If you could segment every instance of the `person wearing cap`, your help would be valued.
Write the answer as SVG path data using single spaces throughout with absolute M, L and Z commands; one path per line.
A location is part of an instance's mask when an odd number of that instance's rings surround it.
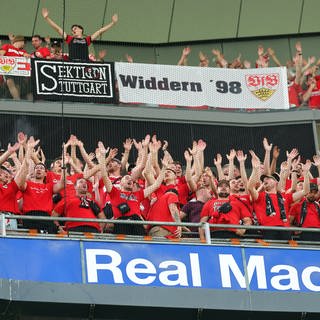
M 206 203 L 203 207 L 201 213 L 201 217 L 200 222 L 207 222 L 211 224 L 229 224 L 238 225 L 241 220 L 243 224 L 248 225 L 252 225 L 251 212 L 243 206 L 241 202 L 237 200 L 230 199 L 230 184 L 228 180 L 223 179 L 218 182 L 217 190 L 218 196 L 217 198 L 213 198 Z M 245 233 L 246 229 L 240 229 L 230 228 L 226 229 L 213 227 L 215 228 L 211 228 L 211 236 L 214 238 L 238 238 L 242 237 Z M 203 228 L 199 228 L 199 232 L 200 238 L 203 242 L 205 239 L 205 233 Z
M 31 39 L 32 45 L 33 46 L 35 50 L 31 55 L 32 58 L 46 58 L 50 56 L 50 51 L 47 47 L 43 47 L 42 44 L 42 39 L 40 35 L 33 35 Z
M 55 40 L 51 42 L 50 47 L 50 55 L 46 57 L 48 58 L 46 59 L 53 60 L 61 60 L 68 61 L 69 59 L 69 58 L 68 54 L 62 52 L 62 49 L 61 42 L 57 40 Z
M 91 42 L 98 38 L 102 34 L 112 28 L 118 21 L 118 15 L 114 14 L 112 17 L 112 21 L 108 24 L 99 29 L 90 36 L 83 37 L 84 28 L 81 25 L 75 24 L 71 26 L 72 35 L 67 35 L 60 26 L 57 25 L 49 16 L 49 12 L 47 8 L 42 8 L 42 16 L 51 27 L 58 32 L 59 35 L 64 38 L 64 39 L 69 46 L 69 59 L 75 61 L 75 60 L 82 61 L 89 61 L 89 52 L 88 48 L 91 44 Z
M 23 49 L 25 44 L 25 40 L 23 36 L 20 35 L 16 35 L 13 39 L 11 44 L 8 43 L 1 46 L 0 52 L 0 56 L 23 57 L 30 57 L 30 54 L 29 54 Z M 13 99 L 18 100 L 20 100 L 21 94 L 20 89 L 21 91 L 21 77 L 17 76 L 7 75 L 6 77 L 5 75 L 6 84 Z
M 308 232 L 304 231 L 299 234 L 299 239 L 303 241 L 320 241 L 320 208 L 318 203 L 319 195 L 318 185 L 314 183 L 310 183 L 310 192 L 299 202 L 295 204 L 291 207 L 289 212 L 290 220 L 291 225 L 306 228 L 319 228 L 319 232 Z
M 303 196 L 309 192 L 309 172 L 311 165 L 311 161 L 307 160 L 304 166 L 304 185 L 303 190 L 292 193 L 284 193 L 277 190 L 280 177 L 277 173 L 260 175 L 261 162 L 255 153 L 251 150 L 252 162 L 252 172 L 248 184 L 248 189 L 251 195 L 253 203 L 253 209 L 256 215 L 259 225 L 263 226 L 278 227 L 290 227 L 289 218 L 289 209 L 291 204 L 303 198 Z M 291 237 L 291 232 L 288 230 L 262 230 L 263 239 L 282 240 L 289 240 Z M 259 192 L 255 187 L 258 181 L 261 181 L 264 190 Z

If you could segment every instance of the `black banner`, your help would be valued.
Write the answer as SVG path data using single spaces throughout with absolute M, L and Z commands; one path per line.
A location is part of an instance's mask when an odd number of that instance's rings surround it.
M 66 101 L 89 102 L 108 103 L 112 104 L 116 102 L 115 95 L 114 62 L 67 62 L 51 60 L 32 59 L 32 83 L 34 99 L 50 100 L 61 101 L 62 99 Z

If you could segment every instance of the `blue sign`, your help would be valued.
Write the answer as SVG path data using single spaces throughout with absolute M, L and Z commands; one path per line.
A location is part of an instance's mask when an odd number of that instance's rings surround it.
M 185 288 L 202 288 L 220 290 L 241 290 L 291 292 L 320 292 L 320 271 L 319 250 L 268 248 L 250 248 L 246 247 L 169 244 L 82 241 L 82 247 L 79 241 L 1 238 L 0 243 L 0 279 L 6 279 L 110 285 L 129 286 L 145 286 Z
M 69 282 L 74 283 L 81 282 L 81 261 L 79 245 L 78 241 L 41 240 L 37 239 L 22 239 L 2 238 L 0 241 L 0 259 L 1 263 L 0 270 L 0 279 L 7 279 L 54 282 Z

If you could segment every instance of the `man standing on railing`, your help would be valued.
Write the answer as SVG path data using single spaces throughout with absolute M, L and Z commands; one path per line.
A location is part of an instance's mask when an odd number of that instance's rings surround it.
M 88 48 L 91 44 L 91 42 L 98 38 L 101 34 L 105 32 L 114 26 L 118 21 L 118 15 L 114 14 L 112 17 L 112 21 L 89 36 L 84 37 L 83 33 L 85 29 L 80 25 L 74 24 L 71 28 L 72 32 L 72 36 L 69 35 L 49 17 L 49 12 L 47 8 L 42 8 L 42 16 L 52 28 L 58 32 L 61 37 L 66 41 L 69 46 L 69 59 L 75 61 L 75 60 L 82 61 L 89 61 L 89 53 Z

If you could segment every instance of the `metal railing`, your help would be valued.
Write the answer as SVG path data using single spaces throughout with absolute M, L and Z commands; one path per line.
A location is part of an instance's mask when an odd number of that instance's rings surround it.
M 126 225 L 137 225 L 168 226 L 180 226 L 190 228 L 190 227 L 203 228 L 205 235 L 205 241 L 200 241 L 199 236 L 192 238 L 198 240 L 199 243 L 212 244 L 211 228 L 228 229 L 241 229 L 252 230 L 257 232 L 254 236 L 246 234 L 238 240 L 258 239 L 256 238 L 263 239 L 263 237 L 259 235 L 259 232 L 266 230 L 298 232 L 298 233 L 305 232 L 320 232 L 320 228 L 287 227 L 264 226 L 248 225 L 215 224 L 210 224 L 205 222 L 197 223 L 180 222 L 182 223 L 172 222 L 146 221 L 126 220 L 100 219 L 75 218 L 57 217 L 28 216 L 22 215 L 0 214 L 0 236 L 5 237 L 12 234 L 11 231 L 18 231 L 22 229 L 10 230 L 6 230 L 6 219 L 26 220 L 47 221 L 74 222 L 89 222 Z M 288 244 L 288 241 L 281 241 L 267 240 L 271 243 L 275 242 L 277 243 Z M 136 240 L 145 240 L 145 237 L 141 236 L 133 237 Z M 320 243 L 305 241 L 301 241 L 302 244 L 306 243 L 309 244 L 314 243 L 318 246 Z M 74 236 L 80 236 L 81 232 L 69 232 Z M 108 235 L 108 233 L 101 232 L 99 239 L 104 235 Z M 50 235 L 46 235 L 40 234 L 41 236 L 50 237 Z M 158 239 L 161 237 L 153 237 Z M 183 243 L 183 236 L 181 240 Z M 25 231 L 29 230 L 24 229 Z

